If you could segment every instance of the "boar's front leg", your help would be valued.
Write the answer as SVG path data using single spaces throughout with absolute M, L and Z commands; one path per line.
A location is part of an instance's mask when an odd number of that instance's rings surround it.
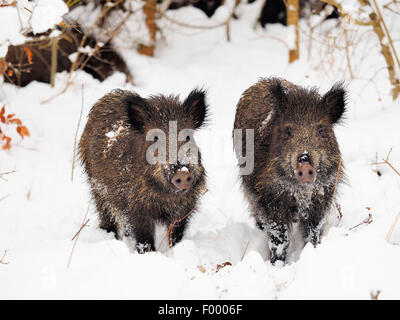
M 303 233 L 305 242 L 311 242 L 315 248 L 317 246 L 316 245 L 320 243 L 321 238 L 321 234 L 323 222 L 319 217 L 309 217 L 307 220 L 303 221 Z
M 185 228 L 186 228 L 187 223 L 187 219 L 183 219 L 182 221 L 175 223 L 170 236 L 171 236 L 170 241 L 172 246 L 173 246 L 177 243 L 180 242 L 183 237 Z
M 289 244 L 289 230 L 290 218 L 293 214 L 295 208 L 288 206 L 288 201 L 285 201 L 273 194 L 267 194 L 260 198 L 258 214 L 256 214 L 259 226 L 266 231 L 268 238 L 268 243 L 270 251 L 270 259 L 272 264 L 278 261 L 286 262 L 286 257 Z
M 130 228 L 136 240 L 136 246 L 138 253 L 142 254 L 151 251 L 155 251 L 154 238 L 154 224 L 152 220 L 145 216 L 145 213 L 141 212 L 139 217 L 138 215 L 132 215 L 129 220 Z
M 268 237 L 268 241 L 270 252 L 270 259 L 272 264 L 275 264 L 276 261 L 281 261 L 285 264 L 287 251 L 289 245 L 288 226 L 284 223 L 270 222 L 266 224 L 266 229 Z

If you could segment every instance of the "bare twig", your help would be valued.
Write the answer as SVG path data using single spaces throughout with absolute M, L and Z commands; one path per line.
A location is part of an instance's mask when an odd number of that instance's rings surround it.
M 250 239 L 247 243 L 243 253 L 240 261 L 243 261 L 245 255 L 247 251 L 250 241 Z
M 367 219 L 366 217 L 363 221 L 356 225 L 348 229 L 351 230 L 352 230 L 364 224 L 369 224 L 373 222 L 372 216 L 373 215 L 369 213 Z
M 378 300 L 379 296 L 381 292 L 381 290 L 378 290 L 374 292 L 372 290 L 370 293 L 371 299 L 374 300 Z
M 90 220 L 91 219 L 87 219 L 81 226 L 77 232 L 73 237 L 71 240 L 72 241 L 77 237 L 83 228 L 87 226 L 87 225 Z
M 1 259 L 0 260 L 0 264 L 6 265 L 10 263 L 9 262 L 5 262 L 4 260 L 6 256 L 7 252 L 7 250 L 5 250 L 3 255 Z
M 400 173 L 389 161 L 390 154 L 392 150 L 392 148 L 390 148 L 389 152 L 386 158 L 387 159 L 383 159 L 382 158 L 383 162 L 378 162 L 371 164 L 374 165 L 380 165 L 385 164 L 389 166 L 396 174 L 400 176 Z
M 399 212 L 396 217 L 391 227 L 388 232 L 386 237 L 386 241 L 389 242 L 396 225 L 398 220 L 400 216 L 400 212 Z
M 89 201 L 89 202 L 84 218 L 80 227 L 76 234 L 73 236 L 72 241 L 74 241 L 72 249 L 68 260 L 67 269 L 69 268 L 74 251 L 74 250 L 80 234 L 84 227 L 86 227 L 90 219 L 87 219 L 87 217 L 91 203 L 92 199 L 92 196 Z
M 81 105 L 80 114 L 76 130 L 74 140 L 73 156 L 72 160 L 71 177 L 71 181 L 73 181 L 73 177 L 75 165 L 76 156 L 77 140 L 78 133 L 81 121 L 83 111 L 84 101 L 84 85 L 82 85 L 82 100 Z
M 7 179 L 2 176 L 6 175 L 16 172 L 15 168 L 14 170 L 8 172 L 0 173 L 0 179 L 5 180 L 3 181 L 8 181 Z

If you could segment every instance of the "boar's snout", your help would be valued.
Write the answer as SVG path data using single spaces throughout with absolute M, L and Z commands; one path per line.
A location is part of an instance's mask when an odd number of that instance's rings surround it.
M 194 179 L 194 175 L 191 173 L 187 171 L 179 171 L 172 177 L 171 182 L 177 189 L 182 191 L 190 189 L 193 183 Z
M 315 181 L 317 174 L 316 170 L 311 165 L 309 162 L 299 162 L 296 170 L 295 171 L 295 176 L 297 180 L 301 183 L 311 183 Z

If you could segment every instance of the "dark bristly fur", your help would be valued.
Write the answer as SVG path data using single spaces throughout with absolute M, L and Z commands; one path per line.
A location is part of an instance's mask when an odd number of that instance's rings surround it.
M 338 172 L 341 154 L 332 127 L 339 122 L 345 110 L 346 94 L 342 84 L 337 84 L 322 97 L 315 88 L 305 89 L 279 78 L 267 78 L 259 81 L 244 92 L 237 106 L 234 129 L 254 129 L 254 171 L 249 175 L 242 176 L 244 191 L 250 202 L 252 211 L 260 228 L 265 229 L 269 237 L 270 256 L 273 263 L 278 260 L 285 262 L 292 224 L 299 221 L 305 242 L 319 243 L 327 212 L 333 200 L 336 177 L 338 173 L 340 182 L 343 178 L 343 168 Z M 295 177 L 299 156 L 307 154 L 307 159 L 317 172 L 316 181 L 309 183 L 300 183 Z M 246 152 L 246 140 L 243 134 L 242 142 L 244 155 Z
M 199 129 L 207 116 L 207 107 L 204 90 L 192 90 L 187 99 L 182 104 L 177 96 L 152 96 L 146 99 L 130 91 L 116 90 L 106 95 L 98 101 L 90 111 L 89 118 L 80 141 L 79 150 L 82 161 L 89 180 L 100 218 L 100 226 L 104 229 L 115 232 L 117 238 L 127 235 L 136 238 L 138 251 L 142 253 L 149 250 L 154 250 L 154 230 L 156 221 L 167 226 L 184 217 L 195 209 L 201 193 L 205 186 L 205 171 L 201 163 L 200 154 L 198 164 L 183 164 L 179 158 L 177 164 L 149 164 L 146 159 L 146 150 L 154 141 L 146 141 L 146 133 L 151 129 L 161 129 L 166 135 L 168 151 L 169 121 L 177 121 L 178 132 L 183 129 Z M 192 188 L 185 192 L 179 192 L 170 181 L 172 176 L 185 165 L 194 176 Z M 173 244 L 181 240 L 188 219 L 183 219 L 173 230 L 172 238 Z M 117 132 L 114 141 L 105 135 L 111 131 Z M 185 142 L 177 142 L 179 147 Z

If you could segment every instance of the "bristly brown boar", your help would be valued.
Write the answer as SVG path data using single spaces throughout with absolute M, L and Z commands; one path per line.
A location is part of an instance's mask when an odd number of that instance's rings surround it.
M 166 134 L 168 151 L 170 122 L 177 123 L 178 133 L 183 129 L 199 129 L 205 122 L 207 115 L 206 95 L 204 91 L 195 89 L 182 103 L 177 96 L 156 95 L 146 99 L 130 91 L 116 90 L 102 97 L 90 111 L 89 118 L 80 141 L 79 150 L 84 167 L 87 174 L 99 215 L 101 228 L 114 232 L 118 239 L 125 235 L 136 239 L 138 252 L 142 253 L 154 249 L 154 238 L 155 224 L 160 223 L 167 226 L 181 219 L 195 209 L 205 185 L 205 171 L 201 163 L 200 153 L 197 162 L 189 163 L 179 156 L 175 163 L 162 163 L 150 164 L 145 156 L 149 147 L 159 140 L 156 135 L 152 141 L 147 141 L 146 137 L 151 129 L 160 129 Z M 175 225 L 172 236 L 172 244 L 181 241 L 188 219 L 186 218 Z M 185 141 L 178 141 L 178 148 L 188 141 L 194 143 L 193 136 L 187 136 Z
M 341 155 L 333 129 L 334 125 L 340 121 L 345 110 L 346 100 L 346 92 L 342 84 L 336 84 L 322 97 L 315 88 L 305 89 L 280 78 L 268 78 L 261 80 L 244 92 L 237 106 L 234 129 L 254 129 L 254 169 L 251 174 L 242 176 L 243 187 L 250 204 L 258 226 L 267 232 L 269 239 L 270 256 L 272 264 L 278 260 L 285 262 L 293 224 L 299 222 L 304 242 L 312 242 L 314 246 L 319 243 L 328 210 L 333 200 L 336 178 L 343 179 L 343 166 L 339 166 Z M 244 134 L 242 139 L 243 153 L 252 152 L 246 145 Z

